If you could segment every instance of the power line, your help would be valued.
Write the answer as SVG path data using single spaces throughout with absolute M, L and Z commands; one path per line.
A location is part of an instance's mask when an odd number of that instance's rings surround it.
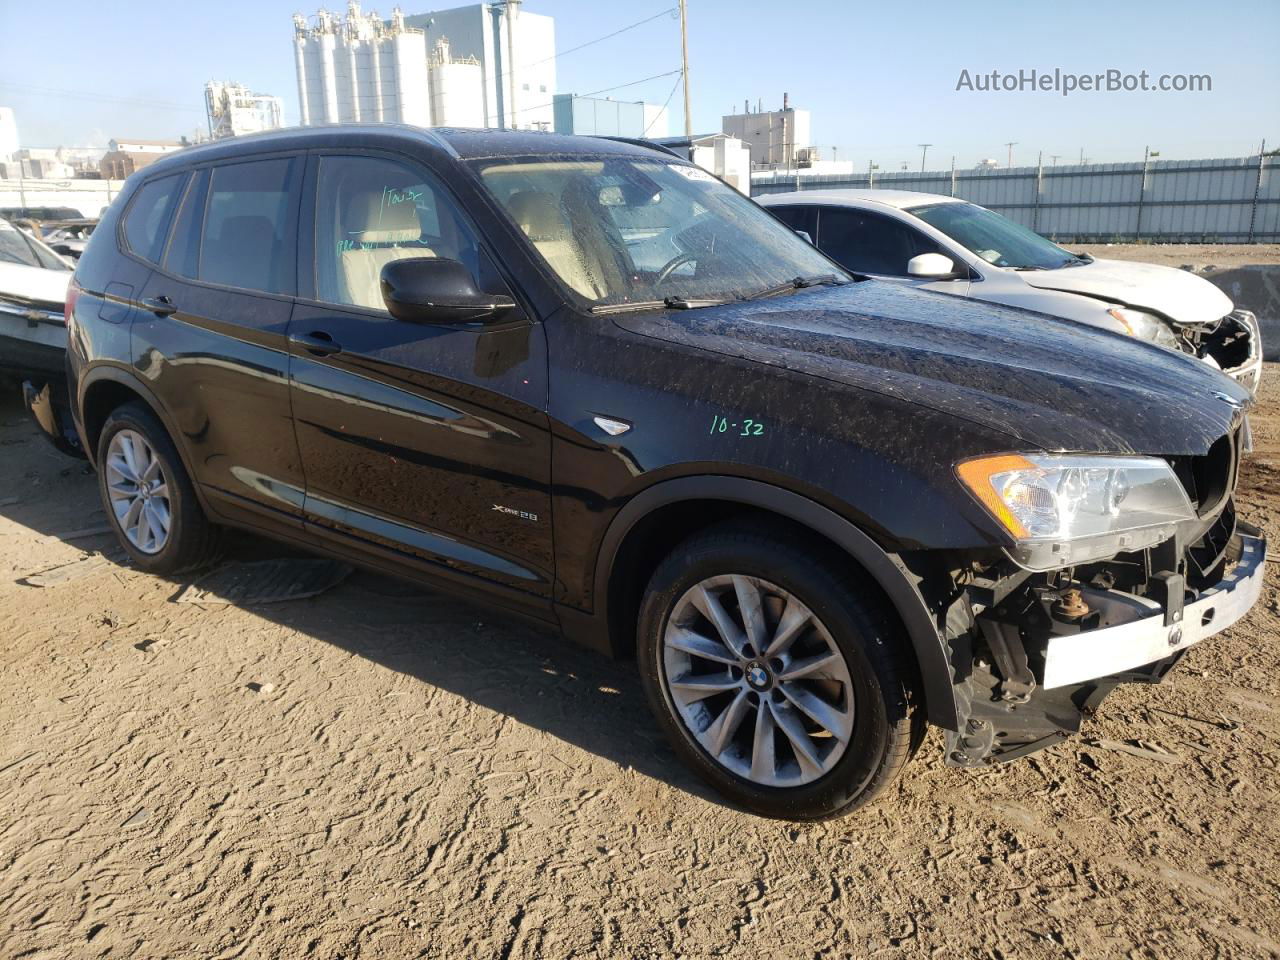
M 645 83 L 654 80 L 681 74 L 681 69 L 677 69 L 629 82 L 577 95 L 584 98 Z M 510 112 L 514 114 L 554 106 L 553 101 L 523 108 Z
M 130 104 L 160 109 L 191 110 L 204 113 L 204 107 L 178 103 L 176 102 L 114 96 L 86 91 L 78 91 L 36 86 L 5 81 L 0 81 L 0 86 L 33 96 L 51 96 L 83 99 L 97 102 Z
M 654 116 L 646 126 L 642 134 L 642 138 L 647 136 L 650 130 L 659 117 L 665 113 L 670 102 L 677 88 L 679 87 L 685 72 L 681 70 L 678 76 L 660 110 L 654 114 Z
M 555 54 L 551 56 L 516 67 L 512 66 L 505 72 L 497 75 L 497 80 L 501 80 L 509 74 L 543 64 L 612 38 L 655 20 L 678 12 L 678 8 L 670 7 L 649 17 L 618 29 L 612 32 Z

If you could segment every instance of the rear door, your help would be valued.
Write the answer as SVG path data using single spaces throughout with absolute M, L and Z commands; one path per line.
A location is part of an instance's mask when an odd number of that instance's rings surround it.
M 306 521 L 317 533 L 375 552 L 389 551 L 432 572 L 478 579 L 539 597 L 549 596 L 553 566 L 545 346 L 542 329 L 521 305 L 492 325 L 427 325 L 394 320 L 382 303 L 378 277 L 384 264 L 404 257 L 445 257 L 463 262 L 486 292 L 517 295 L 449 189 L 423 164 L 396 155 L 317 153 L 310 161 L 304 227 L 304 290 L 290 327 L 292 398 L 297 435 L 306 477 Z
M 134 364 L 175 419 L 193 471 L 214 511 L 233 519 L 251 513 L 259 523 L 300 521 L 304 484 L 289 406 L 286 333 L 296 288 L 297 214 L 306 159 L 301 153 L 254 157 L 197 168 L 187 184 L 175 224 L 158 269 L 148 278 L 134 326 Z

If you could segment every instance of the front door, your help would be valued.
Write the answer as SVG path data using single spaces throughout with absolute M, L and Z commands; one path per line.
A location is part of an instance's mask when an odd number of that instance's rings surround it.
M 406 257 L 447 257 L 466 264 L 486 292 L 514 294 L 448 191 L 428 170 L 402 158 L 337 154 L 312 157 L 308 174 L 311 225 L 304 228 L 304 248 L 314 239 L 314 269 L 311 296 L 299 302 L 289 326 L 291 389 L 296 432 L 306 480 L 305 519 L 318 533 L 378 552 L 390 551 L 430 569 L 549 597 L 553 568 L 545 344 L 542 329 L 521 306 L 492 325 L 428 325 L 395 321 L 383 306 L 378 282 L 382 265 Z
M 912 258 L 923 253 L 938 253 L 950 259 L 957 268 L 964 272 L 964 264 L 958 263 L 953 255 L 921 232 L 900 221 L 883 214 L 852 207 L 821 206 L 818 213 L 816 244 L 824 253 L 849 270 L 915 286 L 929 290 L 963 296 L 968 293 L 969 281 L 966 277 L 951 279 L 930 279 L 913 277 L 908 273 L 907 264 Z

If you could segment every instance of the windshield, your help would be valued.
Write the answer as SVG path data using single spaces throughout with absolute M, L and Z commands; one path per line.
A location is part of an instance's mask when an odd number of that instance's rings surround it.
M 994 266 L 1028 269 L 1053 269 L 1081 262 L 1079 258 L 1032 231 L 990 210 L 974 204 L 951 202 L 911 208 L 907 211 L 945 234 Z
M 71 269 L 60 257 L 42 243 L 32 238 L 4 220 L 0 220 L 0 262 L 57 270 L 67 270 Z
M 481 180 L 561 282 L 596 307 L 677 299 L 688 302 L 729 300 L 759 294 L 798 279 L 819 276 L 838 282 L 850 279 L 846 273 L 747 198 L 698 167 L 642 157 L 559 157 L 479 161 Z

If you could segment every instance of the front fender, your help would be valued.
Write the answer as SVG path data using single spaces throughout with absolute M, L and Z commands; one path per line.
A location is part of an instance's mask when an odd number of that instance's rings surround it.
M 595 609 L 600 623 L 609 624 L 609 581 L 620 547 L 633 527 L 652 511 L 680 501 L 719 500 L 754 506 L 794 521 L 835 542 L 863 567 L 883 590 L 906 628 L 919 668 L 929 722 L 948 729 L 957 729 L 958 717 L 946 644 L 918 587 L 918 578 L 909 570 L 898 555 L 884 551 L 871 537 L 831 510 L 799 494 L 755 480 L 726 476 L 693 476 L 659 482 L 633 497 L 615 516 L 606 531 L 595 563 Z

